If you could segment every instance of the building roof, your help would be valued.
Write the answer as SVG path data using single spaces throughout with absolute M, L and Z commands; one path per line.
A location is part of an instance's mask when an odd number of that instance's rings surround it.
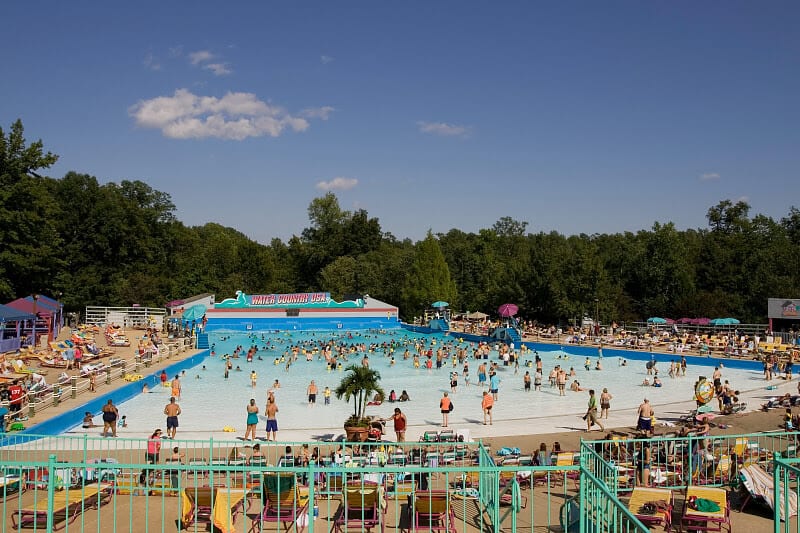
M 13 321 L 30 320 L 34 319 L 34 315 L 14 308 L 9 306 L 4 305 L 0 305 L 0 321 L 4 322 Z

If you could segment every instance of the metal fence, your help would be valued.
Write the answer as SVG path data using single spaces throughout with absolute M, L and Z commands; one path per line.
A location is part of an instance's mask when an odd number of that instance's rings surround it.
M 792 457 L 796 433 L 585 441 L 578 450 L 533 457 L 518 450 L 493 450 L 479 442 L 462 442 L 441 432 L 434 441 L 407 443 L 371 442 L 363 443 L 325 442 L 291 443 L 164 439 L 157 454 L 155 441 L 67 435 L 57 436 L 7 435 L 0 451 L 0 507 L 3 513 L 0 533 L 19 529 L 111 532 L 206 531 L 211 523 L 216 531 L 227 531 L 328 530 L 340 533 L 350 530 L 438 531 L 442 533 L 544 531 L 647 531 L 655 516 L 641 509 L 636 490 L 657 488 L 669 494 L 669 517 L 691 525 L 694 519 L 686 502 L 674 506 L 672 492 L 688 495 L 694 490 L 721 490 L 740 478 L 738 471 L 756 465 L 775 477 L 775 501 L 790 507 L 798 498 L 799 460 Z M 728 507 L 736 491 L 723 491 L 724 519 L 730 525 Z M 795 519 L 784 522 L 782 531 L 798 531 Z M 732 458 L 728 471 L 719 468 L 725 454 Z M 694 449 L 709 451 L 693 462 Z M 779 532 L 782 523 L 777 513 L 773 529 Z M 638 454 L 649 446 L 650 456 Z M 737 508 L 749 502 L 737 501 Z
M 101 326 L 115 324 L 124 328 L 140 328 L 153 327 L 159 330 L 163 328 L 164 323 L 167 312 L 166 308 L 132 307 L 119 307 L 87 306 L 85 310 L 84 322 L 88 324 Z

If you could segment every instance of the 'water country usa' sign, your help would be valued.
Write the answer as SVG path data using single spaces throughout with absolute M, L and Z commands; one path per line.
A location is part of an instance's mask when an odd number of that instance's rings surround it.
M 236 298 L 228 298 L 216 304 L 214 308 L 289 308 L 293 307 L 314 308 L 364 308 L 364 300 L 362 299 L 339 302 L 332 300 L 329 293 L 325 292 L 305 293 L 279 294 L 247 295 L 241 291 L 236 291 Z
M 800 299 L 790 299 L 770 298 L 768 301 L 768 318 L 787 319 L 793 319 L 800 320 Z

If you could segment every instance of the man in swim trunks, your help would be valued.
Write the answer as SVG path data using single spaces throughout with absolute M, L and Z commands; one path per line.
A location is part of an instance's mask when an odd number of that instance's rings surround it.
M 265 411 L 267 416 L 266 429 L 266 441 L 276 441 L 278 428 L 276 415 L 278 411 L 278 407 L 276 403 L 274 395 L 269 395 Z M 270 440 L 270 434 L 272 434 L 272 438 Z
M 645 432 L 648 436 L 652 436 L 653 429 L 652 426 L 652 422 L 653 410 L 648 399 L 644 399 L 643 403 L 638 407 L 638 413 L 637 430 Z
M 181 413 L 181 407 L 176 403 L 176 399 L 174 396 L 170 398 L 170 402 L 165 406 L 164 413 L 167 417 L 166 421 L 167 433 L 166 438 L 170 439 L 174 439 L 178 424 L 178 417 Z
M 307 389 L 308 400 L 308 404 L 312 407 L 315 403 L 318 390 L 314 380 L 311 380 L 310 384 Z
M 486 367 L 485 363 L 481 363 L 478 368 L 478 379 L 479 385 L 484 385 L 486 381 Z

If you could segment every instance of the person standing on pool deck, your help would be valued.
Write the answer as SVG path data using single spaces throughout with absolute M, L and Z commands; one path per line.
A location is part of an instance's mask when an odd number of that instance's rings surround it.
M 255 440 L 259 408 L 257 407 L 255 399 L 250 399 L 249 403 L 246 408 L 247 413 L 246 426 L 246 432 L 243 440 Z
M 447 392 L 444 392 L 443 396 L 440 401 L 440 411 L 442 415 L 442 421 L 443 419 L 442 427 L 448 427 L 448 418 L 449 414 L 452 409 L 452 403 L 449 397 Z
M 638 413 L 637 430 L 645 432 L 648 436 L 652 436 L 652 422 L 653 410 L 648 399 L 645 398 L 643 402 L 638 409 Z
M 166 438 L 173 439 L 175 438 L 175 434 L 178 426 L 178 417 L 181 413 L 181 407 L 176 403 L 176 399 L 174 396 L 170 398 L 170 402 L 165 406 L 164 413 L 167 417 L 166 421 L 167 433 Z
M 103 432 L 103 437 L 107 437 L 107 431 L 111 431 L 113 437 L 117 437 L 117 423 L 118 411 L 117 407 L 113 403 L 113 399 L 108 399 L 107 404 L 102 407 L 102 418 L 104 423 Z
M 279 410 L 273 394 L 269 395 L 265 411 L 267 416 L 266 429 L 266 441 L 276 441 L 278 428 L 276 415 Z M 270 439 L 270 433 L 272 433 L 272 439 Z
M 595 424 L 600 426 L 600 431 L 604 431 L 605 429 L 602 423 L 599 422 L 598 417 L 598 400 L 595 394 L 595 389 L 589 389 L 589 398 L 586 415 L 584 417 L 587 423 L 587 432 L 589 432 Z
M 397 442 L 405 442 L 405 435 L 407 424 L 407 419 L 405 414 L 401 412 L 401 408 L 395 408 L 394 413 L 391 417 L 396 435 Z
M 171 384 L 171 389 L 172 394 L 170 395 L 178 399 L 181 397 L 181 383 L 178 375 L 176 375 Z

